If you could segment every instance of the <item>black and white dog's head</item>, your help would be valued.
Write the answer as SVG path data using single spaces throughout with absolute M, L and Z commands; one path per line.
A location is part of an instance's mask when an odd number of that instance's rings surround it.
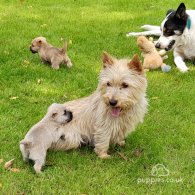
M 186 8 L 184 4 L 185 3 L 181 3 L 177 9 L 176 11 L 172 10 L 168 10 L 167 15 L 163 22 L 161 24 L 161 35 L 157 42 L 155 46 L 158 48 L 164 49 L 168 51 L 169 50 L 174 49 L 175 46 L 179 38 L 183 33 L 187 25 L 188 16 L 186 12 Z

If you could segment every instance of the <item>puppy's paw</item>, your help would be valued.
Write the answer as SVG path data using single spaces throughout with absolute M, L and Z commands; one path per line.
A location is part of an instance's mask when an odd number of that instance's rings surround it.
M 53 65 L 52 64 L 52 68 L 56 70 L 60 69 L 59 68 L 59 66 Z
M 34 167 L 34 169 L 37 174 L 42 173 L 41 168 L 42 170 L 42 166 L 38 165 L 35 164 Z
M 71 62 L 69 62 L 68 64 L 67 62 L 67 67 L 70 68 L 73 66 Z
M 25 157 L 23 157 L 23 161 L 27 163 L 29 162 L 29 158 Z

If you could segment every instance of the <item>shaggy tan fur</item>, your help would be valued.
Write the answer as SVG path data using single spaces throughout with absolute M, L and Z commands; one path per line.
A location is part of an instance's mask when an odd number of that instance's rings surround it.
M 43 165 L 45 164 L 45 161 L 47 150 L 53 146 L 51 145 L 56 143 L 60 138 L 64 136 L 64 129 L 62 129 L 62 125 L 63 126 L 72 120 L 72 113 L 66 110 L 66 109 L 65 105 L 53 103 L 48 109 L 48 112 L 42 120 L 32 127 L 26 135 L 24 139 L 20 142 L 20 149 L 22 153 L 24 161 L 28 161 L 30 159 L 34 161 L 35 162 L 34 167 L 34 171 L 35 169 L 36 173 L 40 173 Z
M 106 158 L 110 156 L 107 153 L 110 143 L 124 145 L 126 136 L 133 131 L 138 123 L 143 121 L 144 116 L 147 110 L 147 102 L 146 95 L 147 81 L 143 72 L 141 63 L 137 55 L 134 56 L 132 60 L 123 59 L 119 60 L 112 57 L 108 54 L 104 52 L 103 57 L 103 68 L 100 74 L 97 90 L 90 96 L 69 102 L 65 103 L 64 105 L 73 112 L 74 117 L 72 121 L 64 127 L 65 140 L 59 140 L 56 145 L 56 149 L 62 149 L 66 150 L 79 147 L 82 142 L 89 143 L 95 146 L 95 151 L 100 158 Z
M 70 59 L 67 54 L 67 42 L 65 42 L 64 47 L 65 48 L 56 48 L 51 45 L 52 44 L 47 43 L 47 41 L 45 37 L 36 37 L 32 42 L 30 49 L 32 53 L 36 53 L 38 52 L 40 57 L 42 61 L 42 62 L 51 64 L 53 69 L 59 69 L 60 64 L 65 63 L 69 68 L 72 67 L 72 64 Z
M 168 56 L 161 57 L 161 56 L 157 50 L 156 50 L 155 46 L 152 41 L 148 40 L 145 36 L 139 36 L 137 40 L 137 43 L 141 51 L 144 58 L 144 60 L 143 65 L 144 69 L 149 69 L 153 70 L 154 69 L 161 68 L 167 64 L 165 64 L 163 63 L 163 59 L 166 59 L 167 57 Z

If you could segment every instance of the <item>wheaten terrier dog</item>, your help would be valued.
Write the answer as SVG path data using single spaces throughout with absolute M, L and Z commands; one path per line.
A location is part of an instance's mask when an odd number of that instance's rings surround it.
M 85 142 L 94 145 L 96 154 L 101 158 L 105 158 L 109 157 L 107 152 L 111 143 L 115 144 L 124 145 L 125 143 L 125 137 L 134 130 L 137 124 L 143 121 L 145 113 L 147 112 L 147 102 L 146 95 L 147 81 L 139 58 L 136 54 L 131 60 L 121 59 L 119 60 L 110 56 L 109 54 L 103 52 L 103 68 L 100 74 L 98 87 L 94 93 L 87 97 L 65 103 L 64 105 L 73 112 L 74 117 L 72 121 L 63 127 L 64 131 L 64 139 L 59 139 L 55 147 L 58 149 L 66 150 L 79 147 L 81 143 Z
M 48 109 L 48 111 L 44 118 L 39 122 L 32 127 L 26 135 L 24 139 L 20 142 L 20 149 L 22 153 L 24 161 L 28 161 L 30 159 L 34 161 L 35 162 L 34 167 L 34 171 L 35 169 L 36 173 L 40 173 L 43 165 L 45 164 L 46 154 L 48 149 L 53 147 L 51 145 L 56 143 L 59 139 L 64 137 L 64 130 L 63 126 L 72 120 L 73 116 L 72 117 L 72 112 L 68 111 L 67 111 L 65 106 L 61 104 L 53 103 Z
M 30 51 L 33 53 L 39 53 L 39 55 L 43 63 L 48 63 L 52 65 L 52 68 L 57 69 L 59 69 L 60 65 L 60 64 L 65 63 L 70 68 L 72 65 L 71 61 L 67 54 L 67 42 L 64 43 L 64 48 L 57 48 L 52 46 L 51 44 L 47 43 L 47 41 L 45 37 L 38 37 L 33 40 L 31 45 L 30 47 Z

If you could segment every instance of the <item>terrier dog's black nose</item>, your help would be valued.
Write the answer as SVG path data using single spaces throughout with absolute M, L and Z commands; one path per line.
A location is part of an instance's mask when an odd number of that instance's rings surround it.
M 161 48 L 159 47 L 161 46 L 159 42 L 157 43 L 156 43 L 155 47 L 157 48 Z
M 111 99 L 109 102 L 110 105 L 112 106 L 116 106 L 118 102 L 118 101 L 114 99 Z

